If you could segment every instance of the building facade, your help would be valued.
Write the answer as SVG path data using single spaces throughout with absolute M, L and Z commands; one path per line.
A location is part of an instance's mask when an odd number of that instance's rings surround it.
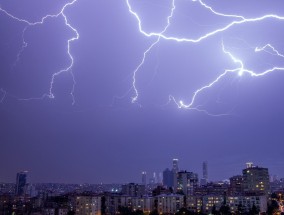
M 26 171 L 21 172 L 17 173 L 16 180 L 16 184 L 15 195 L 18 196 L 23 196 L 25 194 L 27 186 L 27 176 L 28 172 Z
M 159 214 L 174 214 L 180 210 L 184 205 L 184 197 L 183 195 L 173 194 L 167 195 L 163 194 L 163 195 L 156 196 L 155 199 L 157 203 L 157 209 Z
M 101 197 L 99 196 L 93 196 L 89 195 L 91 196 L 77 196 L 76 199 L 75 214 L 78 215 L 101 215 Z
M 241 175 L 236 175 L 238 176 L 234 176 L 230 178 L 230 181 L 229 194 L 233 196 L 238 195 L 242 195 L 244 192 L 244 177 Z
M 135 197 L 139 196 L 140 197 L 145 195 L 146 193 L 146 188 L 144 184 L 129 183 L 127 184 L 122 185 L 122 193 L 123 195 L 132 196 L 137 196 Z
M 264 194 L 263 196 L 230 196 L 227 198 L 227 202 L 231 212 L 234 213 L 242 211 L 242 213 L 247 213 L 252 209 L 253 205 L 255 206 L 260 213 L 268 211 L 267 210 L 267 198 Z
M 243 169 L 243 175 L 244 185 L 243 183 L 244 188 L 244 192 L 251 193 L 263 194 L 268 195 L 270 192 L 270 185 L 268 168 L 264 168 L 256 166 L 254 166 L 249 163 L 250 165 L 248 165 L 246 169 Z
M 142 184 L 146 186 L 147 182 L 147 175 L 146 171 L 143 171 L 142 174 Z
M 198 176 L 196 173 L 184 171 L 181 171 L 177 173 L 177 193 L 182 193 L 187 196 L 194 195 L 194 192 L 198 185 Z
M 167 170 L 166 168 L 163 172 L 163 185 L 167 187 L 168 188 L 173 187 L 174 185 L 174 175 L 173 171 L 172 171 L 167 168 Z
M 202 177 L 200 181 L 200 185 L 202 186 L 207 184 L 208 182 L 208 162 L 206 161 L 205 160 L 202 164 L 202 173 L 203 173 Z

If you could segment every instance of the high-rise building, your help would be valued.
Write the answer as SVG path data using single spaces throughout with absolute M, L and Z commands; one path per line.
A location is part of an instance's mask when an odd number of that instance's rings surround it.
M 158 176 L 158 183 L 161 185 L 163 182 L 163 173 L 161 171 Z
M 207 182 L 208 180 L 208 162 L 206 161 L 204 161 L 202 165 L 203 169 L 203 177 Z
M 143 196 L 146 194 L 146 190 L 145 185 L 138 184 L 132 183 L 128 183 L 130 184 L 126 184 L 122 185 L 122 194 L 135 197 L 134 196 L 138 197 Z
M 250 162 L 248 166 L 247 164 L 247 168 L 243 169 L 244 187 L 244 192 L 248 192 L 261 193 L 266 194 L 266 195 L 270 193 L 270 184 L 269 177 L 268 168 L 264 168 L 256 166 L 253 166 L 252 162 L 251 164 Z
M 173 165 L 172 169 L 173 175 L 173 186 L 175 193 L 177 190 L 177 174 L 179 171 L 178 163 L 178 159 L 174 158 L 176 159 L 173 159 Z
M 202 177 L 200 181 L 200 185 L 203 186 L 207 184 L 208 182 L 208 165 L 207 161 L 204 161 L 202 164 L 202 173 L 203 173 Z
M 179 159 L 173 159 L 173 167 L 172 168 L 173 172 L 177 173 L 178 171 L 179 173 L 178 160 Z
M 168 188 L 173 187 L 173 182 L 174 178 L 173 175 L 173 171 L 172 171 L 167 168 L 167 170 L 166 168 L 163 172 L 163 185 L 167 187 Z
M 180 192 L 187 196 L 192 196 L 194 193 L 195 188 L 197 188 L 198 184 L 198 176 L 196 173 L 184 171 L 181 171 L 177 173 L 177 192 Z
M 158 182 L 158 177 L 156 173 L 157 172 L 153 172 L 153 176 L 154 182 L 156 185 Z
M 145 185 L 147 184 L 147 175 L 146 171 L 143 171 L 142 174 L 142 184 Z
M 17 196 L 21 196 L 25 194 L 27 183 L 27 174 L 28 172 L 27 171 L 24 171 L 17 173 L 16 180 L 16 186 L 15 193 Z

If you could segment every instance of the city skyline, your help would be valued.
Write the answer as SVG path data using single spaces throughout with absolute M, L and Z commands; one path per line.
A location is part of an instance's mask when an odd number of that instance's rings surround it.
M 4 30 L 0 34 L 0 130 L 0 182 L 15 182 L 15 173 L 28 170 L 32 180 L 36 182 L 91 183 L 115 183 L 141 181 L 141 171 L 158 175 L 167 168 L 172 169 L 172 159 L 178 158 L 178 169 L 196 172 L 202 178 L 202 162 L 207 161 L 209 180 L 215 181 L 225 179 L 243 169 L 247 161 L 269 168 L 271 174 L 283 177 L 284 105 L 284 71 L 283 27 L 284 22 L 283 1 L 273 2 L 268 0 L 256 1 L 223 0 L 212 2 L 208 1 L 154 0 L 137 1 L 133 0 L 66 0 L 62 1 L 48 0 L 39 1 L 0 0 L 0 22 Z
M 231 178 L 239 178 L 241 171 L 244 177 L 253 177 L 248 181 L 255 181 L 255 178 L 261 177 L 263 181 L 262 173 L 259 176 L 258 171 L 263 172 L 268 176 L 266 183 L 273 182 L 279 180 L 283 180 L 284 178 L 269 172 L 269 168 L 256 165 L 252 162 L 247 162 L 242 169 L 239 169 L 239 172 L 234 175 L 231 175 L 227 178 L 220 180 L 210 180 L 208 176 L 208 161 L 202 162 L 202 173 L 194 172 L 190 170 L 184 169 L 179 169 L 177 172 L 178 159 L 174 158 L 172 164 L 172 169 L 166 168 L 160 172 L 147 173 L 146 171 L 142 171 L 140 176 L 142 176 L 139 181 L 128 181 L 117 183 L 114 182 L 110 183 L 99 183 L 102 184 L 126 184 L 131 183 L 129 184 L 149 185 L 151 184 L 160 185 L 167 188 L 174 186 L 177 186 L 177 182 L 174 182 L 173 178 L 178 177 L 179 174 L 183 175 L 184 173 L 189 174 L 195 178 L 199 186 L 205 186 L 211 183 L 230 183 Z M 36 182 L 31 180 L 30 173 L 26 171 L 21 171 L 16 173 L 16 181 L 12 182 L 8 182 L 0 181 L 0 183 L 8 183 L 15 184 L 15 195 L 23 195 L 24 189 L 27 184 L 47 183 L 62 184 L 55 182 Z M 206 163 L 206 173 L 204 176 L 204 165 Z M 170 177 L 171 179 L 170 185 L 167 184 Z M 256 172 L 251 171 L 249 170 L 255 170 Z M 75 183 L 68 183 L 71 184 L 77 184 Z M 84 183 L 87 184 L 93 184 L 91 183 Z M 204 182 L 203 179 L 207 179 Z
M 229 180 L 225 181 L 209 182 L 199 180 L 198 174 L 190 171 L 180 170 L 178 159 L 172 159 L 172 169 L 167 168 L 163 173 L 163 182 L 157 179 L 157 174 L 153 173 L 153 179 L 149 179 L 149 183 L 145 183 L 146 172 L 142 171 L 142 183 L 104 184 L 67 184 L 45 183 L 31 183 L 27 180 L 28 172 L 18 172 L 16 184 L 0 183 L 0 200 L 1 213 L 6 214 L 23 214 L 42 215 L 58 214 L 67 215 L 71 214 L 78 215 L 109 215 L 120 214 L 125 215 L 134 214 L 143 214 L 147 215 L 156 214 L 169 214 L 173 215 L 188 214 L 229 214 L 282 214 L 284 210 L 282 195 L 284 195 L 284 178 L 270 177 L 268 168 L 255 165 L 251 162 L 247 162 L 245 168 L 240 170 L 241 174 L 230 176 Z M 202 168 L 204 174 L 202 179 L 208 178 L 208 163 L 203 161 Z
M 131 178 L 135 178 L 134 180 L 118 181 L 112 181 L 106 182 L 102 181 L 99 183 L 93 181 L 87 182 L 79 182 L 79 184 L 119 184 L 132 183 L 136 183 L 144 185 L 153 183 L 156 184 L 162 184 L 167 187 L 168 177 L 173 177 L 172 173 L 176 174 L 180 172 L 193 172 L 197 175 L 199 182 L 200 186 L 213 182 L 221 182 L 221 181 L 225 182 L 229 180 L 232 175 L 230 175 L 226 178 L 211 179 L 208 173 L 208 162 L 206 161 L 202 162 L 201 167 L 199 171 L 193 171 L 192 169 L 182 168 L 178 167 L 178 171 L 176 171 L 176 167 L 179 166 L 178 159 L 174 158 L 172 164 L 172 168 L 166 167 L 162 170 L 151 172 L 144 171 L 140 172 L 140 180 L 139 176 Z M 16 186 L 18 187 L 19 181 L 22 176 L 22 181 L 33 184 L 36 183 L 54 183 L 78 184 L 75 182 L 69 182 L 43 181 L 34 181 L 32 178 L 32 173 L 26 170 L 17 172 L 16 177 Z M 278 180 L 284 177 L 281 175 L 275 175 L 273 172 L 269 172 L 269 181 Z M 246 162 L 241 169 L 242 170 L 255 167 L 260 167 L 262 166 L 256 165 L 252 162 Z M 15 183 L 15 179 L 11 181 L 0 181 L 0 183 Z M 240 172 L 240 169 L 233 174 L 237 176 Z M 206 162 L 206 171 L 204 172 L 204 165 Z M 174 186 L 174 181 L 170 182 L 171 186 Z M 171 172 L 170 176 L 168 172 Z M 20 188 L 15 188 L 17 190 Z

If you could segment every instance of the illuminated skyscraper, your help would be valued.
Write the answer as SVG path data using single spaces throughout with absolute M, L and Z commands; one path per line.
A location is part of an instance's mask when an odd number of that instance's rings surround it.
M 174 173 L 175 171 L 175 173 L 179 172 L 178 161 L 178 159 L 173 159 L 173 168 L 172 169 Z
M 21 196 L 25 194 L 26 187 L 27 183 L 27 174 L 28 172 L 26 171 L 21 172 L 17 173 L 16 182 L 16 188 L 15 193 L 17 196 Z
M 173 159 L 173 165 L 172 169 L 173 175 L 173 186 L 175 193 L 177 190 L 177 174 L 179 171 L 178 163 L 178 159 Z
M 142 184 L 145 185 L 146 185 L 147 181 L 147 175 L 146 171 L 143 171 L 142 174 Z

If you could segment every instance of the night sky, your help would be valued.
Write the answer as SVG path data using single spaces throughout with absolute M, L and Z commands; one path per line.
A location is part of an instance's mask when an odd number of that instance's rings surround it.
M 253 77 L 247 72 L 241 76 L 236 72 L 228 73 L 212 86 L 200 92 L 195 98 L 192 109 L 179 108 L 172 98 L 190 104 L 195 91 L 211 83 L 227 69 L 235 69 L 241 67 L 221 47 L 241 61 L 245 68 L 258 74 L 275 67 L 284 68 L 284 40 L 283 19 L 271 18 L 236 25 L 196 43 L 174 41 L 163 38 L 147 53 L 144 63 L 136 73 L 135 85 L 139 94 L 136 103 L 131 102 L 135 94 L 133 86 L 133 73 L 142 61 L 144 52 L 157 40 L 157 36 L 147 37 L 139 31 L 138 20 L 129 10 L 126 0 L 78 0 L 66 7 L 64 13 L 70 26 L 66 25 L 63 14 L 53 18 L 47 18 L 43 23 L 31 26 L 18 18 L 35 24 L 48 14 L 58 14 L 69 1 L 43 0 L 0 0 L 0 75 L 0 182 L 14 182 L 18 171 L 28 170 L 32 182 L 98 183 L 127 182 L 141 182 L 141 171 L 147 171 L 148 179 L 154 172 L 161 172 L 167 167 L 172 168 L 172 158 L 178 158 L 180 169 L 197 172 L 201 178 L 202 161 L 208 161 L 209 180 L 221 180 L 240 173 L 246 162 L 251 161 L 260 166 L 269 168 L 270 174 L 284 177 L 284 96 L 284 72 L 280 69 L 259 77 Z M 175 0 L 175 9 L 168 28 L 163 34 L 169 37 L 195 39 L 223 27 L 241 18 L 217 15 L 196 1 L 186 0 Z M 267 0 L 230 0 L 203 0 L 217 12 L 255 18 L 273 14 L 284 17 L 284 2 Z M 167 18 L 171 12 L 172 0 L 129 0 L 133 10 L 140 16 L 143 31 L 161 33 L 167 24 Z M 56 76 L 52 85 L 52 76 L 72 63 L 67 48 L 69 39 L 76 37 L 76 30 L 81 37 L 70 43 L 70 52 L 74 60 L 72 68 Z M 268 44 L 276 48 L 267 47 L 259 52 L 255 52 L 256 47 L 263 47 Z

